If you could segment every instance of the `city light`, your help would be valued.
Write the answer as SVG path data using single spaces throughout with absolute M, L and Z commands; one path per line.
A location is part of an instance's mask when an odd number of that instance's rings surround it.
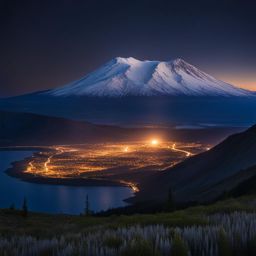
M 134 186 L 134 181 L 130 180 L 130 171 L 137 170 L 145 171 L 146 169 L 151 170 L 153 166 L 162 170 L 196 153 L 204 151 L 206 147 L 200 144 L 178 143 L 171 141 L 164 141 L 152 136 L 147 142 L 143 141 L 128 142 L 124 144 L 118 143 L 113 143 L 76 145 L 54 146 L 48 148 L 41 152 L 35 152 L 31 158 L 26 160 L 26 165 L 24 172 L 33 176 L 49 178 L 79 178 L 88 179 L 97 177 L 97 179 L 105 178 L 109 179 L 113 176 L 117 180 L 128 174 L 125 181 L 132 184 L 127 184 L 136 192 L 136 183 Z M 120 177 L 118 176 L 120 170 Z
M 151 142 L 152 145 L 158 145 L 159 143 L 160 142 L 156 139 L 152 139 Z

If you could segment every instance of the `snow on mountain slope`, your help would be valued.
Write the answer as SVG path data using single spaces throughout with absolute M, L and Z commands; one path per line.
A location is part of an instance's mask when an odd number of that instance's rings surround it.
M 154 96 L 158 95 L 181 96 L 253 96 L 252 92 L 239 88 L 219 80 L 203 72 L 181 59 L 177 59 L 170 61 L 141 61 L 131 57 L 127 58 L 116 57 L 95 71 L 77 81 L 71 83 L 67 85 L 42 93 L 53 96 L 104 96 L 111 97 L 134 96 Z

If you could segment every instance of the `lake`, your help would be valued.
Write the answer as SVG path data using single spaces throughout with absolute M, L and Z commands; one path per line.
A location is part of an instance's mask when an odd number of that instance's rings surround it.
M 7 175 L 4 171 L 10 167 L 12 162 L 21 160 L 32 155 L 33 151 L 0 151 L 0 208 L 7 208 L 12 204 L 14 204 L 16 208 L 21 208 L 24 198 L 27 198 L 29 210 L 39 212 L 74 214 L 79 214 L 84 212 L 86 195 L 89 197 L 90 209 L 94 211 L 99 211 L 127 205 L 123 200 L 134 195 L 130 188 L 126 187 L 97 186 L 93 187 L 76 187 L 60 185 L 56 185 L 38 184 L 25 182 Z

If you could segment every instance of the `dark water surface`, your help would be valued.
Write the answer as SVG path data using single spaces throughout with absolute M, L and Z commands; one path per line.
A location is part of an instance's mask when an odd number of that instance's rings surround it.
M 35 184 L 21 181 L 21 180 L 8 176 L 4 171 L 9 167 L 10 167 L 12 162 L 24 159 L 26 157 L 30 156 L 34 152 L 28 151 L 0 151 L 0 208 L 6 208 L 13 204 L 14 204 L 16 208 L 20 208 L 25 197 L 27 198 L 29 210 L 33 211 L 53 213 L 58 213 L 79 214 L 84 211 L 86 195 L 88 194 L 91 209 L 95 211 L 105 210 L 109 208 L 119 207 L 127 204 L 123 202 L 123 199 L 127 198 L 133 195 L 132 189 L 125 187 L 109 187 L 105 186 L 99 187 L 98 186 L 92 187 L 77 187 L 58 185 Z

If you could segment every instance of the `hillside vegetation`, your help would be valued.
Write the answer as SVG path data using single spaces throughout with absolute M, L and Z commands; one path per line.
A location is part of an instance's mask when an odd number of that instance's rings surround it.
M 29 212 L 26 217 L 22 211 L 11 209 L 4 209 L 0 211 L 0 249 L 1 255 L 108 255 L 196 255 L 256 255 L 256 214 L 255 210 L 256 200 L 253 195 L 236 199 L 229 199 L 206 206 L 198 206 L 178 211 L 168 213 L 146 214 L 140 214 L 128 216 L 111 216 L 107 217 L 85 216 L 49 215 Z

